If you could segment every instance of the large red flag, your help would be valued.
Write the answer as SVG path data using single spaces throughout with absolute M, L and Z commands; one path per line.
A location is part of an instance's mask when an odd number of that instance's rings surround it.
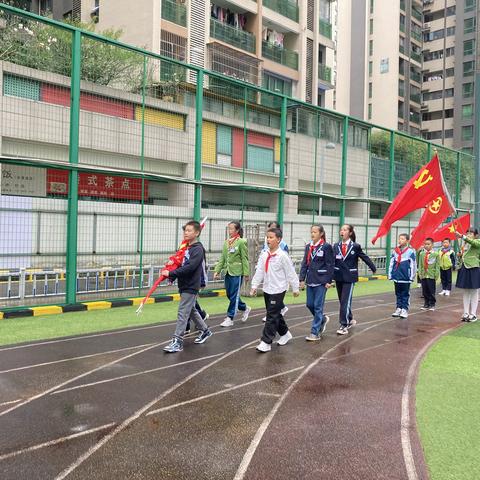
M 452 240 L 456 239 L 455 232 L 456 231 L 464 235 L 470 227 L 470 212 L 461 217 L 452 221 L 440 229 L 437 230 L 431 235 L 435 242 L 443 241 L 444 239 L 448 238 Z
M 431 161 L 419 170 L 408 182 L 399 193 L 390 206 L 384 217 L 375 237 L 371 240 L 374 245 L 376 240 L 388 233 L 393 223 L 419 208 L 423 208 L 436 198 L 443 195 L 444 191 L 444 184 L 439 160 L 436 153 Z
M 450 215 L 455 212 L 455 208 L 448 193 L 445 188 L 445 193 L 430 202 L 425 209 L 421 217 L 418 226 L 413 231 L 411 235 L 410 244 L 414 249 L 418 250 L 426 238 L 431 236 L 437 227 Z

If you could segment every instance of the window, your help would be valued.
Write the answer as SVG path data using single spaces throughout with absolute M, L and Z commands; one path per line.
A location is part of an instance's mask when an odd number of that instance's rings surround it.
M 371 99 L 373 95 L 373 85 L 371 81 L 369 84 L 369 88 L 368 93 L 369 99 Z
M 372 35 L 373 33 L 373 19 L 370 19 L 369 22 L 369 34 Z
M 292 82 L 289 80 L 283 79 L 270 74 L 264 71 L 262 80 L 262 84 L 263 88 L 267 89 L 273 92 L 284 94 L 288 96 L 292 96 Z
M 463 47 L 464 55 L 470 55 L 474 54 L 475 46 L 475 40 L 473 39 L 472 39 L 464 41 Z
M 371 77 L 373 72 L 373 62 L 371 61 L 369 61 L 368 66 L 369 77 Z
M 370 14 L 373 14 L 374 8 L 374 0 L 370 0 Z
M 471 76 L 474 74 L 475 66 L 475 61 L 471 60 L 473 61 L 468 61 L 463 63 L 463 75 L 466 76 Z
M 465 0 L 464 9 L 465 12 L 473 11 L 475 9 L 476 5 L 476 0 Z
M 441 50 L 430 52 L 426 52 L 424 55 L 424 61 L 429 61 L 434 60 L 441 59 L 444 57 L 444 53 L 443 49 Z M 454 47 L 450 47 L 445 50 L 445 56 L 448 57 L 454 55 Z
M 467 105 L 463 105 L 462 108 L 462 118 L 464 119 L 468 119 L 472 118 L 473 114 L 473 105 L 471 104 Z
M 371 120 L 372 118 L 372 104 L 368 104 L 368 119 Z
M 468 98 L 473 97 L 474 91 L 474 84 L 472 83 L 467 83 L 462 85 L 462 94 L 463 98 Z
M 370 40 L 369 43 L 369 55 L 372 56 L 373 56 L 373 40 Z
M 445 98 L 453 97 L 454 93 L 454 88 L 449 88 L 451 89 L 446 89 L 445 91 L 441 90 L 431 92 L 427 92 L 423 93 L 423 100 L 426 101 L 431 100 L 435 100 L 443 98 L 443 93 L 445 93 Z
M 446 34 L 444 29 L 437 30 L 432 32 L 428 32 L 424 33 L 424 42 L 428 42 L 444 38 L 444 36 L 451 36 L 455 35 L 455 27 L 450 27 L 446 29 Z
M 464 34 L 473 33 L 475 32 L 476 20 L 475 16 L 464 20 Z
M 473 136 L 473 126 L 471 125 L 467 125 L 469 126 L 463 126 L 462 129 L 462 140 L 464 141 L 468 141 L 472 140 Z

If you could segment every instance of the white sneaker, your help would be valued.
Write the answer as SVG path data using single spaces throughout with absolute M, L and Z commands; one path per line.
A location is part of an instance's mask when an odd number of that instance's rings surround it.
M 251 310 L 251 307 L 247 306 L 245 311 L 243 313 L 241 320 L 242 322 L 246 322 L 248 318 L 249 314 Z
M 282 312 L 280 312 L 282 316 L 286 316 L 285 315 L 288 311 L 289 310 L 288 306 L 286 306 L 280 311 Z
M 394 317 L 400 317 L 402 310 L 401 308 L 396 308 L 395 312 L 390 316 Z
M 325 332 L 327 325 L 330 320 L 329 316 L 325 315 L 325 320 L 322 328 L 320 334 L 323 334 Z
M 267 317 L 266 316 L 261 319 L 263 320 L 261 321 L 266 322 Z
M 444 295 L 446 296 L 450 296 L 451 292 L 447 290 L 448 291 L 445 291 Z
M 263 353 L 269 352 L 271 349 L 271 345 L 264 342 L 265 341 L 259 341 L 261 342 L 257 345 L 256 350 Z
M 408 311 L 405 309 L 401 309 L 400 314 L 398 315 L 399 317 L 404 319 L 408 318 Z
M 445 295 L 446 294 L 445 290 L 441 290 L 443 291 L 439 292 L 439 295 Z
M 232 319 L 228 317 L 226 317 L 222 323 L 219 325 L 222 327 L 230 327 L 234 325 L 234 323 Z
M 287 344 L 292 338 L 292 334 L 288 330 L 287 333 L 285 335 L 281 336 L 277 342 L 277 344 L 282 346 Z
M 354 319 L 353 319 L 348 323 L 347 328 L 348 329 L 349 329 L 353 327 L 357 324 L 357 321 Z

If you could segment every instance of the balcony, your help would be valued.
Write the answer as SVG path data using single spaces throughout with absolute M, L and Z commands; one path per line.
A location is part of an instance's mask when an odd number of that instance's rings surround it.
M 422 59 L 422 57 L 420 53 L 417 53 L 413 51 L 410 52 L 410 57 L 411 59 L 416 61 L 420 63 L 421 63 Z
M 422 34 L 420 32 L 413 30 L 411 32 L 411 37 L 417 41 L 417 42 L 422 43 Z
M 411 80 L 412 80 L 418 83 L 421 83 L 422 76 L 421 75 L 419 72 L 416 72 L 411 70 L 410 72 L 410 76 Z
M 415 93 L 411 93 L 410 95 L 410 99 L 413 103 L 414 102 L 418 104 L 421 104 L 421 95 L 420 93 L 416 94 Z
M 263 0 L 263 6 L 268 8 L 298 23 L 299 15 L 299 8 L 297 3 L 293 1 L 289 0 Z
M 330 40 L 332 37 L 332 25 L 328 21 L 321 19 L 319 21 L 319 33 L 325 37 L 329 38 Z
M 162 0 L 162 11 L 161 11 L 163 19 L 174 23 L 184 27 L 188 26 L 187 25 L 187 12 L 185 4 L 177 3 L 176 1 L 168 0 Z
M 417 123 L 415 124 L 420 124 L 421 122 L 421 117 L 420 113 L 416 112 L 410 112 L 410 122 Z
M 419 21 L 420 22 L 422 22 L 422 13 L 414 8 L 412 8 L 412 17 Z
M 251 53 L 255 53 L 256 45 L 256 38 L 252 33 L 244 31 L 223 23 L 211 18 L 210 21 L 210 36 L 228 44 L 248 52 Z
M 318 68 L 318 78 L 325 81 L 329 83 L 331 83 L 331 68 L 328 66 L 319 63 Z
M 405 0 L 400 0 L 400 8 L 402 11 L 406 11 L 405 6 Z
M 262 41 L 262 54 L 264 58 L 271 60 L 275 62 L 286 66 L 295 70 L 298 70 L 298 53 L 290 50 L 270 43 L 266 41 Z

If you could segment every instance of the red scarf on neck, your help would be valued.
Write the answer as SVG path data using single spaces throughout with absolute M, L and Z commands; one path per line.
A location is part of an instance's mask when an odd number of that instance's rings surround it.
M 311 243 L 309 249 L 309 251 L 307 255 L 307 265 L 309 265 L 311 263 L 313 256 L 314 251 L 318 248 L 325 243 L 324 239 L 320 239 L 318 243 L 316 244 Z
M 431 252 L 432 251 L 425 251 L 424 264 L 424 268 L 426 272 L 428 269 L 428 258 Z
M 232 236 L 227 240 L 228 242 L 228 246 L 231 247 L 235 241 L 239 238 L 240 238 L 240 235 L 238 234 L 236 234 Z
M 269 250 L 267 253 L 268 254 L 265 265 L 265 270 L 266 274 L 268 272 L 269 264 L 270 261 L 273 256 L 274 258 L 277 254 L 276 252 L 272 254 Z
M 397 252 L 396 268 L 398 268 L 401 262 L 402 256 L 408 249 L 410 247 L 406 246 L 404 250 L 401 250 L 400 247 L 397 246 L 395 249 L 396 254 Z

